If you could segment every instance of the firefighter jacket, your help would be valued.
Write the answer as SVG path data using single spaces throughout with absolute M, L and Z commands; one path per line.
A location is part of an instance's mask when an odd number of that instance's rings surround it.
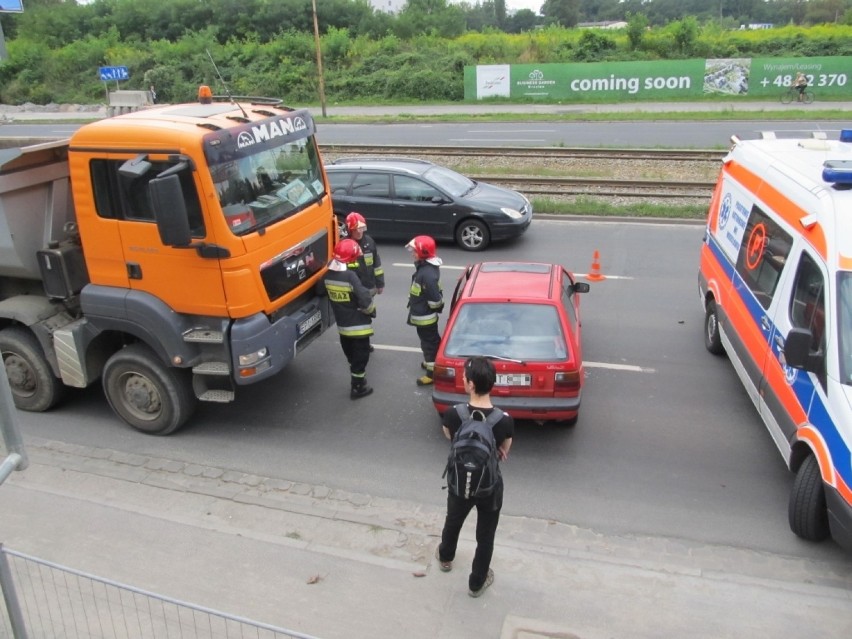
M 329 265 L 329 269 L 323 279 L 324 286 L 332 307 L 339 334 L 348 337 L 367 337 L 373 334 L 372 319 L 375 315 L 375 305 L 369 291 L 361 282 L 356 272 L 345 265 L 333 259 Z
M 438 322 L 438 315 L 443 309 L 444 305 L 438 265 L 424 260 L 415 261 L 415 272 L 412 276 L 408 306 L 409 306 L 408 324 L 416 326 L 429 326 Z
M 357 241 L 362 251 L 362 256 L 355 262 L 348 264 L 348 268 L 357 272 L 361 281 L 366 288 L 370 290 L 371 295 L 376 295 L 378 290 L 385 288 L 384 273 L 379 254 L 374 240 L 369 235 L 365 234 Z

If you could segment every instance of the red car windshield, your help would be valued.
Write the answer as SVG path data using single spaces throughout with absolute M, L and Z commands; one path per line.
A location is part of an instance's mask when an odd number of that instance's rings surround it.
M 498 303 L 466 303 L 460 307 L 444 349 L 445 357 L 461 358 L 478 355 L 526 361 L 546 361 L 565 360 L 568 356 L 565 338 L 556 307 L 552 305 L 502 302 Z

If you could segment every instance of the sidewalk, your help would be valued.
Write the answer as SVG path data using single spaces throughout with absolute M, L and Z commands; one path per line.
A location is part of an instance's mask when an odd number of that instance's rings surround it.
M 756 102 L 731 101 L 727 102 L 676 102 L 672 103 L 630 102 L 610 104 L 526 104 L 465 103 L 388 106 L 346 106 L 326 105 L 326 116 L 392 116 L 407 115 L 420 116 L 458 114 L 478 115 L 489 114 L 563 114 L 626 113 L 714 113 L 807 110 L 841 110 L 852 111 L 852 101 L 842 102 L 826 102 L 803 106 L 782 104 L 778 101 Z M 86 105 L 75 111 L 75 105 L 52 105 L 48 107 L 18 107 L 0 104 L 0 123 L 16 123 L 58 120 L 83 120 L 107 117 L 106 106 Z M 307 108 L 316 116 L 322 115 L 321 105 L 312 105 Z
M 440 573 L 433 556 L 442 523 L 443 509 L 344 491 L 340 486 L 315 486 L 171 460 L 40 440 L 27 441 L 30 468 L 13 474 L 0 488 L 0 540 L 9 548 L 175 598 L 327 639 L 467 639 L 474 637 L 512 639 L 628 637 L 632 639 L 682 637 L 698 638 L 803 636 L 842 637 L 852 632 L 852 576 L 831 565 L 750 551 L 653 538 L 605 536 L 560 522 L 508 516 L 501 518 L 493 564 L 496 582 L 479 600 L 467 597 L 467 575 L 473 552 L 473 521 L 466 525 L 453 572 Z

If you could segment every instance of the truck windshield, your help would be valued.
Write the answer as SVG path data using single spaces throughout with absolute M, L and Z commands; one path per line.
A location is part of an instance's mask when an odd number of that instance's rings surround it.
M 254 153 L 244 152 L 211 166 L 211 173 L 221 207 L 229 227 L 235 235 L 241 236 L 285 218 L 294 215 L 316 201 L 326 193 L 318 153 L 312 136 L 285 142 L 279 146 L 257 145 Z

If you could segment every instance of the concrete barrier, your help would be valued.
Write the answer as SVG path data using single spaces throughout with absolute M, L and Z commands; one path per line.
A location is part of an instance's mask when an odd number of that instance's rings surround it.
M 138 110 L 154 104 L 153 97 L 150 91 L 118 90 L 109 92 L 109 103 L 107 109 L 107 114 L 109 117 Z

